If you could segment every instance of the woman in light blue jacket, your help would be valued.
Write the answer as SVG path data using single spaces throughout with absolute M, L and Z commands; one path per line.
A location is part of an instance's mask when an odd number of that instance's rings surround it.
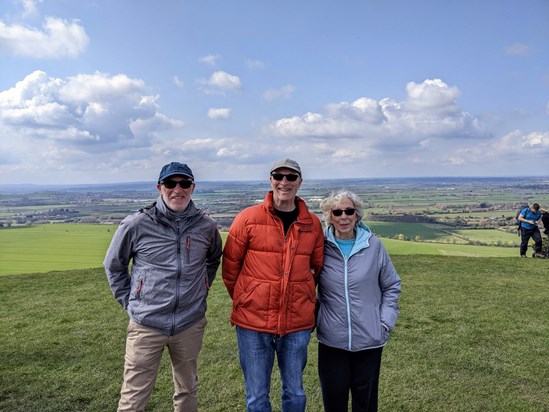
M 319 375 L 325 411 L 347 411 L 349 391 L 352 397 L 352 411 L 377 411 L 378 387 L 382 351 L 396 323 L 399 312 L 400 279 L 382 243 L 361 220 L 363 216 L 362 202 L 356 194 L 346 191 L 340 191 L 324 199 L 320 205 L 327 226 L 325 230 L 325 252 L 324 265 L 319 277 L 318 296 L 317 336 L 319 341 L 318 362 Z

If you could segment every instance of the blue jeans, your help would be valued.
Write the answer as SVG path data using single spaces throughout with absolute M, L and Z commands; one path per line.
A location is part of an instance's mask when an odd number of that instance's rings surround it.
M 282 336 L 254 331 L 238 327 L 236 329 L 241 368 L 243 372 L 245 382 L 247 411 L 252 412 L 271 412 L 270 393 L 271 375 L 274 363 L 275 352 L 277 357 L 282 385 L 282 412 L 305 412 L 306 398 L 303 388 L 302 374 L 307 362 L 307 349 L 311 334 L 311 330 L 298 331 Z

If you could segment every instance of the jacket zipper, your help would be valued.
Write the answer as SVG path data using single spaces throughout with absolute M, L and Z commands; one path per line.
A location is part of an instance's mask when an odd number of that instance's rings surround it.
M 341 255 L 343 259 L 344 267 L 344 287 L 345 295 L 346 313 L 348 321 L 348 349 L 351 350 L 352 344 L 352 322 L 350 310 L 349 294 L 348 287 L 348 259 L 351 257 L 346 257 L 343 252 L 339 246 L 335 241 L 331 241 L 338 250 Z
M 174 307 L 172 311 L 172 326 L 170 334 L 172 337 L 175 333 L 175 326 L 176 320 L 175 322 L 176 313 L 179 303 L 180 280 L 182 271 L 181 256 L 181 235 L 179 232 L 179 228 L 178 226 L 176 233 L 177 263 L 178 267 L 177 272 L 175 290 L 176 296 Z
M 285 270 L 285 262 L 283 262 L 283 269 L 284 271 L 283 276 L 287 276 L 288 278 L 284 283 L 286 286 L 279 302 L 279 311 L 278 334 L 283 336 L 285 333 L 285 324 L 286 322 L 284 306 L 287 304 L 286 293 L 287 295 L 287 287 L 289 283 L 289 273 L 286 275 Z M 284 231 L 284 225 L 282 221 L 279 217 L 275 215 L 274 218 L 279 222 L 279 228 L 281 227 L 283 235 L 283 258 L 285 255 L 284 250 L 286 247 L 287 239 L 287 234 L 295 224 L 297 220 L 291 223 L 289 227 L 287 232 Z

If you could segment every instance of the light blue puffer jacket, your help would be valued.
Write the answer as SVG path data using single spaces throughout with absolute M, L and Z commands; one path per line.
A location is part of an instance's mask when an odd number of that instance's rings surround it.
M 325 250 L 324 265 L 319 277 L 318 292 L 319 308 L 317 318 L 317 337 L 320 342 L 331 347 L 352 351 L 357 351 L 384 346 L 389 338 L 389 332 L 394 328 L 399 314 L 398 301 L 400 294 L 400 279 L 381 241 L 373 235 L 368 227 L 361 222 L 357 227 L 356 240 L 349 257 L 345 257 L 336 243 L 332 227 L 325 228 Z

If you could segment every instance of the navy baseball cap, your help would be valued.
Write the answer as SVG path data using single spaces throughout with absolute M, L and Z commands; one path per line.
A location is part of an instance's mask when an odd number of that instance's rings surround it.
M 176 162 L 172 162 L 162 167 L 159 177 L 158 182 L 159 183 L 172 176 L 176 176 L 177 175 L 186 177 L 192 179 L 194 182 L 194 177 L 192 172 L 188 165 L 183 163 Z

